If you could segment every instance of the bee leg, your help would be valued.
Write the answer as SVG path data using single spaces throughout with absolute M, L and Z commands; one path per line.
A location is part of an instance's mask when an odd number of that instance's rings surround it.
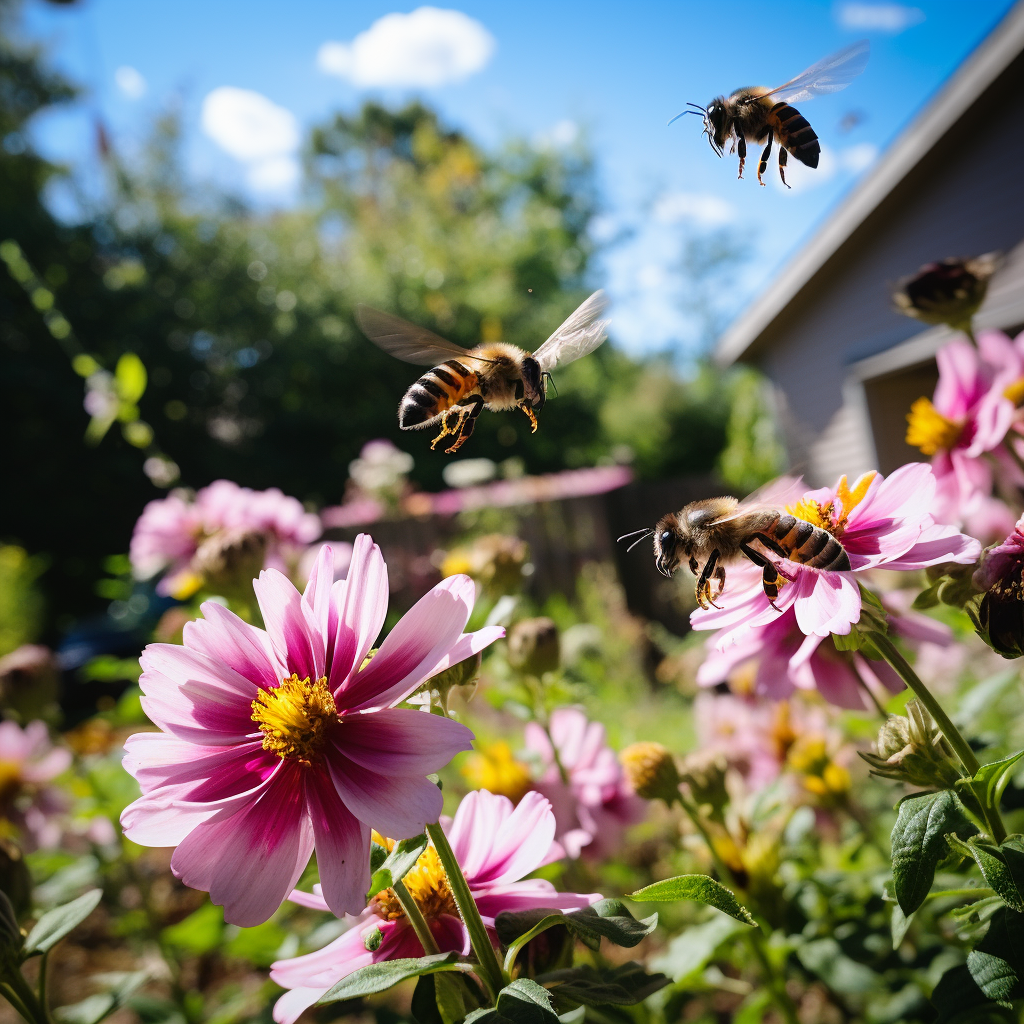
M 785 170 L 788 160 L 788 152 L 785 147 L 780 145 L 779 152 L 778 164 L 780 176 L 783 183 L 788 189 L 792 187 L 786 182 L 785 174 Z
M 758 167 L 757 174 L 758 183 L 763 187 L 765 183 L 762 179 L 762 175 L 765 173 L 771 153 L 773 138 L 773 133 L 769 131 L 767 139 L 767 143 L 761 155 Z
M 463 414 L 458 430 L 458 436 L 453 445 L 445 450 L 445 454 L 454 454 L 473 433 L 476 420 L 484 406 L 484 399 L 478 395 L 473 395 L 465 407 L 467 411 Z
M 695 558 L 691 556 L 689 559 L 689 567 L 690 571 L 695 577 L 699 576 L 700 572 L 699 564 Z
M 785 551 L 775 539 L 763 533 L 758 533 L 752 538 L 759 541 L 776 554 L 783 558 L 791 558 L 790 554 Z
M 518 408 L 522 410 L 528 417 L 531 423 L 531 433 L 537 432 L 538 427 L 538 423 L 534 412 L 531 406 L 524 401 L 519 404 Z
M 782 577 L 773 563 L 763 555 L 748 544 L 744 543 L 739 546 L 743 553 L 756 565 L 762 568 L 762 584 L 764 592 L 771 606 L 777 611 L 781 611 L 775 604 L 780 589 Z
M 720 557 L 719 549 L 713 549 L 704 565 L 696 584 L 696 597 L 701 608 L 706 610 L 709 606 L 717 607 L 712 598 L 710 580 L 718 568 Z
M 724 565 L 719 565 L 715 571 L 713 578 L 718 582 L 718 587 L 714 597 L 720 597 L 724 590 L 726 578 L 726 571 Z
M 738 179 L 742 179 L 746 156 L 746 142 L 745 137 L 741 134 L 738 135 L 737 149 L 739 156 L 739 168 Z
M 449 418 L 453 410 L 445 410 L 441 416 L 441 432 L 431 441 L 431 450 L 435 449 L 437 444 L 445 437 L 452 433 L 452 430 L 449 426 Z

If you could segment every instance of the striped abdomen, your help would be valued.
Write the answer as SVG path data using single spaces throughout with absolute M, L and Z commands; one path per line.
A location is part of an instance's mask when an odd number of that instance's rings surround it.
M 784 102 L 776 102 L 769 112 L 768 121 L 782 145 L 796 158 L 813 169 L 818 166 L 820 154 L 820 145 L 816 134 L 807 121 L 794 107 Z
M 839 541 L 826 530 L 787 513 L 780 513 L 773 526 L 764 529 L 763 533 L 776 542 L 789 560 L 816 569 L 832 571 L 849 571 L 851 566 L 848 554 Z
M 408 389 L 399 406 L 399 424 L 402 429 L 411 429 L 424 425 L 457 403 L 477 386 L 477 375 L 459 360 L 450 359 L 426 373 Z

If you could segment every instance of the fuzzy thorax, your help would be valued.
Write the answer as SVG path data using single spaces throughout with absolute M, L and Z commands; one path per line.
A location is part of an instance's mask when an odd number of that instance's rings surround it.
M 308 677 L 301 680 L 294 674 L 270 691 L 260 689 L 256 700 L 252 701 L 252 720 L 256 722 L 264 735 L 263 748 L 280 756 L 310 762 L 318 759 L 324 742 L 327 724 L 337 720 L 337 710 L 333 696 L 324 677 L 313 681 Z

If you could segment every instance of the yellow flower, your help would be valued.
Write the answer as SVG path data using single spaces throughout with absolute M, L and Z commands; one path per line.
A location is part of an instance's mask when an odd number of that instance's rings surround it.
M 908 426 L 906 437 L 907 444 L 920 449 L 923 454 L 931 456 L 942 450 L 948 450 L 954 446 L 962 431 L 964 425 L 955 423 L 942 415 L 928 398 L 922 397 L 914 402 L 907 416 Z
M 506 796 L 516 804 L 532 787 L 532 778 L 528 766 L 515 758 L 508 743 L 504 741 L 497 741 L 488 745 L 479 747 L 467 756 L 460 770 L 463 777 L 471 787 Z

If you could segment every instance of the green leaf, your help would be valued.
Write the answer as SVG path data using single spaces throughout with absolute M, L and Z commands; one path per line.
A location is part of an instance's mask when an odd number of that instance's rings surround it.
M 235 936 L 225 943 L 224 950 L 229 955 L 243 959 L 258 967 L 269 967 L 278 957 L 279 952 L 288 937 L 288 933 L 281 925 L 274 921 L 267 921 L 259 925 L 247 928 L 239 928 Z
M 640 963 L 631 961 L 616 968 L 600 970 L 588 964 L 546 973 L 538 976 L 536 980 L 551 992 L 557 1001 L 566 1001 L 589 1006 L 616 1005 L 633 1005 L 640 1002 L 669 983 L 669 978 L 660 973 L 649 974 Z
M 402 879 L 415 864 L 427 846 L 428 841 L 425 833 L 415 837 L 399 841 L 380 866 L 373 869 L 370 887 L 367 893 L 367 901 L 383 890 L 389 888 Z
M 842 995 L 855 995 L 871 992 L 881 985 L 881 979 L 874 971 L 844 954 L 838 942 L 834 938 L 826 937 L 806 943 L 797 950 L 798 959 L 808 971 L 816 975 L 832 990 Z
M 948 835 L 947 840 L 957 851 L 973 858 L 977 864 L 986 882 L 1007 905 L 1017 911 L 1024 911 L 1024 899 L 1018 889 L 1012 873 L 999 847 L 979 841 L 964 842 L 955 835 Z
M 499 938 L 506 947 L 536 928 L 538 933 L 546 929 L 539 927 L 546 922 L 545 928 L 564 923 L 583 943 L 596 950 L 603 936 L 619 946 L 634 947 L 657 927 L 657 914 L 642 920 L 636 920 L 622 902 L 614 899 L 603 899 L 587 907 L 564 914 L 553 914 L 549 909 L 539 908 L 518 912 L 503 912 L 497 916 L 495 925 Z
M 631 899 L 644 902 L 660 902 L 684 900 L 690 900 L 710 906 L 747 925 L 756 926 L 756 923 L 747 909 L 740 904 L 733 893 L 719 882 L 706 875 L 696 874 L 686 874 L 655 883 L 630 894 Z
M 43 914 L 31 931 L 25 941 L 22 956 L 26 958 L 38 953 L 45 953 L 87 918 L 98 905 L 102 896 L 101 889 L 92 889 L 76 899 Z
M 993 807 L 998 806 L 1002 794 L 1011 778 L 1010 770 L 1024 755 L 1023 750 L 1009 756 L 981 767 L 970 782 L 979 783 L 984 787 L 985 800 L 988 806 Z
M 1004 1021 L 1008 1024 L 1013 1018 L 1003 1014 L 999 1007 L 987 998 L 974 981 L 967 966 L 961 965 L 946 971 L 932 992 L 931 1002 L 939 1012 L 934 1024 L 991 1024 Z
M 411 1014 L 416 1024 L 444 1024 L 437 1005 L 436 994 L 434 983 L 435 977 L 444 976 L 440 975 L 424 975 L 419 978 L 415 987 L 410 1006 Z
M 195 955 L 201 955 L 217 948 L 221 943 L 224 932 L 223 909 L 210 903 L 205 903 L 190 915 L 177 923 L 162 930 L 161 937 L 163 941 L 179 950 Z
M 535 981 L 523 977 L 512 982 L 499 992 L 495 1009 L 498 1017 L 513 1024 L 557 1024 L 557 1016 L 552 1008 L 551 995 Z
M 462 978 L 458 974 L 438 973 L 431 976 L 434 983 L 436 1005 L 443 1024 L 458 1024 L 466 1015 L 465 990 Z
M 440 971 L 459 970 L 463 967 L 458 962 L 458 953 L 448 952 L 423 957 L 391 960 L 369 965 L 355 971 L 339 981 L 318 1000 L 318 1005 L 361 997 L 385 991 L 405 980 Z
M 988 998 L 1006 1005 L 1010 1003 L 1013 994 L 1020 984 L 1020 980 L 1016 971 L 1008 962 L 996 956 L 973 949 L 967 956 L 967 966 L 973 979 L 980 989 Z
M 914 914 L 905 915 L 899 905 L 897 904 L 892 907 L 891 920 L 891 925 L 892 947 L 896 951 L 902 943 L 908 929 L 913 920 Z
M 123 354 L 116 363 L 115 374 L 118 394 L 123 403 L 130 404 L 137 403 L 144 393 L 147 385 L 147 372 L 142 360 L 134 353 L 129 352 Z
M 897 819 L 892 832 L 891 841 L 894 893 L 904 914 L 910 915 L 920 907 L 932 885 L 936 866 L 948 853 L 947 832 L 965 838 L 976 833 L 977 829 L 968 818 L 959 798 L 951 791 L 945 791 L 915 794 L 900 800 Z
M 109 990 L 88 997 L 77 1003 L 60 1007 L 54 1010 L 54 1015 L 58 1020 L 67 1024 L 96 1024 L 124 1005 L 129 996 L 147 980 L 149 976 L 147 971 L 103 974 L 93 976 L 92 980 L 109 986 Z

